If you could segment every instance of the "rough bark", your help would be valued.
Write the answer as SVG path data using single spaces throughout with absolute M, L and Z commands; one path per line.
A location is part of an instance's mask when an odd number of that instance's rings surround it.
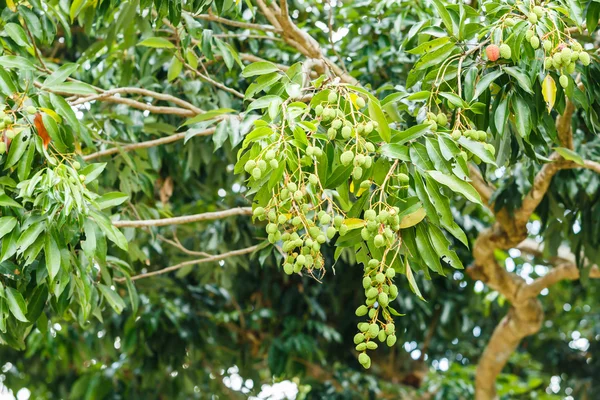
M 549 261 L 558 265 L 546 275 L 528 285 L 522 277 L 508 271 L 497 262 L 495 250 L 508 250 L 517 246 L 539 257 L 543 254 L 528 237 L 526 224 L 544 197 L 555 174 L 562 169 L 578 167 L 596 170 L 596 163 L 586 161 L 582 167 L 565 160 L 557 153 L 550 155 L 552 162 L 545 164 L 535 177 L 531 190 L 525 197 L 520 208 L 512 213 L 502 210 L 495 213 L 496 221 L 493 226 L 481 232 L 473 248 L 474 264 L 468 268 L 469 275 L 473 278 L 481 281 L 504 296 L 511 305 L 510 310 L 495 329 L 479 361 L 476 373 L 476 400 L 497 399 L 495 383 L 498 376 L 523 338 L 538 332 L 543 322 L 543 307 L 537 297 L 543 289 L 563 280 L 579 279 L 579 271 L 572 255 Z M 571 123 L 575 106 L 568 100 L 563 114 L 558 117 L 556 124 L 560 140 L 564 147 L 573 148 L 572 128 Z M 473 186 L 487 203 L 491 199 L 494 188 L 486 183 L 478 169 L 471 167 Z M 594 265 L 591 270 L 590 277 L 599 279 L 600 271 Z M 493 211 L 493 204 L 487 206 Z

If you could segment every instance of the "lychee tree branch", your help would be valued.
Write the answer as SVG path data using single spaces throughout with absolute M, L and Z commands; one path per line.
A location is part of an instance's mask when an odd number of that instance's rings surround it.
M 539 331 L 543 320 L 543 309 L 536 292 L 545 282 L 540 282 L 532 289 L 526 289 L 528 286 L 524 279 L 517 275 L 509 272 L 497 262 L 495 250 L 507 250 L 516 246 L 527 237 L 526 224 L 546 193 L 553 177 L 559 170 L 571 167 L 571 163 L 567 162 L 556 152 L 549 157 L 553 161 L 544 165 L 535 177 L 531 190 L 525 197 L 520 208 L 511 215 L 505 210 L 500 210 L 497 214 L 497 223 L 480 233 L 473 248 L 474 264 L 466 270 L 473 279 L 478 279 L 504 296 L 511 305 L 510 310 L 495 329 L 478 363 L 476 374 L 476 399 L 487 400 L 497 398 L 495 385 L 496 379 L 523 338 Z M 572 139 L 571 121 L 574 109 L 568 105 L 557 121 L 557 126 L 559 137 L 563 143 L 570 143 Z M 482 194 L 489 195 L 489 186 L 483 186 L 483 179 L 475 173 L 476 189 Z M 535 294 L 525 296 L 521 294 L 530 292 Z

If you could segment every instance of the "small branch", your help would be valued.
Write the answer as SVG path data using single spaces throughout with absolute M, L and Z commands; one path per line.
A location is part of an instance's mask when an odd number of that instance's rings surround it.
M 209 257 L 213 256 L 207 252 L 189 250 L 178 241 L 180 240 L 172 240 L 165 237 L 161 235 L 157 235 L 157 238 L 162 241 L 180 250 L 186 254 L 194 256 Z
M 135 94 L 153 98 L 160 100 L 171 102 L 191 111 L 196 115 L 206 112 L 201 109 L 186 101 L 174 96 L 149 90 L 135 87 L 123 87 L 119 88 L 111 89 L 99 94 L 80 98 L 70 103 L 74 106 L 96 100 L 102 101 L 109 97 L 113 97 L 117 94 Z
M 213 37 L 222 38 L 226 38 L 247 39 L 260 39 L 264 40 L 283 41 L 283 39 L 276 37 L 263 35 L 243 34 L 214 34 Z
M 600 173 L 600 163 L 593 161 L 588 160 L 584 160 L 584 164 L 583 168 L 589 169 L 594 171 L 598 173 Z
M 530 284 L 522 288 L 520 295 L 520 297 L 524 299 L 529 298 L 533 298 L 540 294 L 541 291 L 563 280 L 576 280 L 580 278 L 580 271 L 575 264 L 566 262 L 568 263 L 561 264 L 551 270 L 545 275 L 536 279 Z M 590 268 L 589 278 L 596 279 L 600 279 L 600 269 L 595 265 Z
M 522 287 L 518 295 L 518 299 L 524 299 L 536 297 L 542 290 L 551 286 L 563 280 L 576 280 L 580 278 L 580 271 L 576 264 L 576 257 L 567 246 L 560 246 L 557 250 L 557 255 L 546 259 L 551 263 L 557 266 L 552 269 L 545 275 L 536 279 L 530 284 Z M 543 248 L 541 244 L 532 239 L 527 239 L 520 244 L 516 248 L 523 252 L 534 256 L 541 259 L 545 259 Z M 590 268 L 589 278 L 596 279 L 600 278 L 600 268 L 596 265 L 592 265 Z M 585 259 L 586 266 L 590 264 Z
M 121 147 L 115 147 L 82 156 L 83 160 L 87 161 L 106 156 L 123 152 L 127 152 L 140 149 L 149 148 L 170 143 L 184 139 L 188 132 L 182 132 L 158 139 L 126 145 Z M 213 134 L 216 130 L 216 128 L 211 128 L 199 132 L 193 135 L 193 137 L 200 136 L 207 136 Z
M 195 222 L 208 221 L 225 218 L 230 216 L 243 215 L 252 215 L 252 209 L 249 207 L 238 207 L 222 211 L 212 212 L 168 218 L 149 220 L 123 220 L 113 221 L 113 225 L 120 228 L 129 227 L 133 227 L 137 228 L 162 226 L 186 224 Z
M 158 270 L 133 276 L 129 279 L 133 281 L 150 277 L 164 274 L 178 270 L 187 266 L 195 265 L 212 262 L 220 261 L 230 257 L 248 254 L 254 252 L 260 245 L 256 245 L 250 247 L 225 253 L 218 255 L 214 255 L 206 258 L 187 261 Z M 114 281 L 119 282 L 124 282 L 127 278 L 115 278 Z
M 235 21 L 224 18 L 210 14 L 200 14 L 198 15 L 194 15 L 194 17 L 203 20 L 221 23 L 222 24 L 240 28 L 243 28 L 257 30 L 271 32 L 280 33 L 282 30 L 269 25 L 265 25 Z

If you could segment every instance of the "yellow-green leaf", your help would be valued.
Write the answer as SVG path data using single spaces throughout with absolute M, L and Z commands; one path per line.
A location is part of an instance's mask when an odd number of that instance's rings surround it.
M 426 213 L 425 209 L 422 207 L 417 210 L 403 217 L 400 222 L 400 228 L 403 229 L 408 228 L 417 224 L 422 221 L 425 217 Z
M 365 223 L 364 220 L 357 218 L 349 218 L 344 220 L 344 225 L 346 225 L 350 231 L 351 230 L 356 229 L 364 227 Z
M 547 105 L 548 112 L 550 112 L 555 104 L 557 88 L 554 80 L 549 73 L 544 80 L 542 84 L 542 91 L 543 97 Z

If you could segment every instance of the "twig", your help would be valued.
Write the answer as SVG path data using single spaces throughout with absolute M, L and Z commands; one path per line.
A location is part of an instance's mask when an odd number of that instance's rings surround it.
M 193 16 L 199 19 L 216 22 L 235 27 L 265 31 L 279 33 L 281 32 L 281 30 L 269 25 L 265 25 L 235 21 L 224 18 L 210 14 L 201 14 Z
M 182 132 L 176 134 L 153 140 L 143 142 L 135 143 L 120 147 L 115 147 L 82 156 L 83 160 L 87 161 L 105 156 L 123 152 L 127 152 L 140 149 L 153 147 L 170 143 L 184 139 L 188 132 Z M 216 130 L 216 128 L 211 128 L 199 132 L 193 135 L 193 137 L 200 136 L 207 136 L 213 134 Z
M 227 258 L 246 254 L 254 252 L 260 245 L 257 245 L 246 248 L 232 251 L 218 255 L 211 256 L 206 258 L 187 261 L 155 271 L 154 271 L 133 276 L 129 279 L 133 281 L 150 277 L 164 274 L 178 270 L 187 266 L 219 261 L 223 260 Z M 119 282 L 124 282 L 127 278 L 114 278 L 114 281 Z
M 104 100 L 108 97 L 113 97 L 117 94 L 136 94 L 154 98 L 160 100 L 171 102 L 191 111 L 197 115 L 205 112 L 203 110 L 184 100 L 174 96 L 141 88 L 133 87 L 122 87 L 120 88 L 111 89 L 99 94 L 80 98 L 71 102 L 73 106 L 96 100 Z

